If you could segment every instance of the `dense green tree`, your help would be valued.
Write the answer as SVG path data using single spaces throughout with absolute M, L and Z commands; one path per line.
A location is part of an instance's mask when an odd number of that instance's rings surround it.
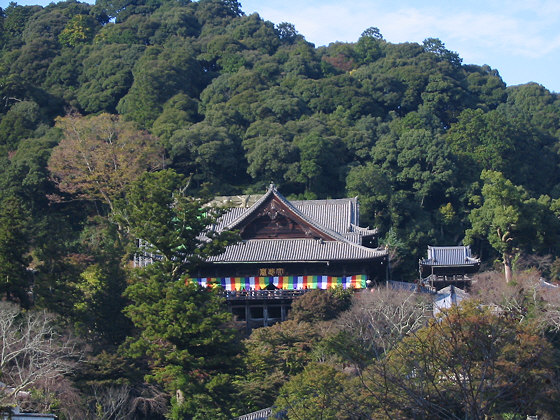
M 428 38 L 423 41 L 424 50 L 435 55 L 441 59 L 449 61 L 453 66 L 460 66 L 462 60 L 456 52 L 452 52 L 445 48 L 445 44 L 440 40 L 436 38 Z
M 52 97 L 57 98 L 60 103 L 57 108 L 53 109 L 48 113 L 49 117 L 57 115 L 63 111 L 63 106 L 68 106 L 78 108 L 79 105 L 76 99 L 76 93 L 80 84 L 80 77 L 84 68 L 83 61 L 88 55 L 90 49 L 79 47 L 72 49 L 63 49 L 59 55 L 53 59 L 48 68 L 46 77 L 43 86 L 45 90 L 49 92 Z
M 355 70 L 351 75 L 361 81 L 365 92 L 374 100 L 383 106 L 385 112 L 394 111 L 401 116 L 411 111 L 416 110 L 421 102 L 421 94 L 427 83 L 428 77 L 423 68 L 433 68 L 437 65 L 434 59 L 422 53 L 422 48 L 415 44 L 410 45 L 401 44 L 397 46 L 386 46 L 386 57 L 382 58 L 371 64 L 363 66 Z
M 509 179 L 516 184 L 524 186 L 528 189 L 537 193 L 544 193 L 548 191 L 542 188 L 543 185 L 550 185 L 551 179 L 556 179 L 556 156 L 549 152 L 553 140 L 548 136 L 540 134 L 529 125 L 525 124 L 519 119 L 509 118 L 498 111 L 490 111 L 486 113 L 480 109 L 475 110 L 467 109 L 461 113 L 456 124 L 453 125 L 447 134 L 446 138 L 453 152 L 459 157 L 461 166 L 465 174 L 472 182 L 476 180 L 480 171 L 484 169 L 502 172 Z
M 466 79 L 467 85 L 467 89 L 477 102 L 475 106 L 485 109 L 493 109 L 503 102 L 507 96 L 505 84 L 497 71 L 492 69 L 488 65 L 480 66 L 470 65 L 466 67 L 468 74 Z
M 294 174 L 290 175 L 290 180 L 303 184 L 306 192 L 323 196 L 339 192 L 342 179 L 341 172 L 337 167 L 336 163 L 344 160 L 344 149 L 339 138 L 332 136 L 324 137 L 316 133 L 309 133 L 311 134 L 295 139 L 295 143 L 299 151 L 299 161 Z
M 31 272 L 28 270 L 31 259 L 28 254 L 29 248 L 29 230 L 27 226 L 29 222 L 29 215 L 25 212 L 23 202 L 16 196 L 2 194 L 2 198 L 0 204 L 0 271 L 1 285 L 0 290 L 6 299 L 14 301 L 26 307 L 30 304 L 30 300 Z
M 297 31 L 294 25 L 288 22 L 282 22 L 276 25 L 276 29 L 279 37 L 282 42 L 292 44 L 297 40 L 302 38 Z
M 281 55 L 287 54 L 286 60 L 283 66 L 288 75 L 289 76 L 297 78 L 304 77 L 314 79 L 320 78 L 321 72 L 321 67 L 320 62 L 314 50 L 313 45 L 304 40 L 300 40 L 292 45 L 286 46 L 277 52 L 278 55 L 283 54 Z
M 80 83 L 77 94 L 79 106 L 88 113 L 96 113 L 102 111 L 114 113 L 117 103 L 129 90 L 133 82 L 132 68 L 144 50 L 145 46 L 130 46 L 119 44 L 112 44 L 106 45 L 102 44 L 95 47 L 83 62 L 84 70 L 79 79 Z
M 131 303 L 125 310 L 140 334 L 129 340 L 128 353 L 140 359 L 147 358 L 150 369 L 148 376 L 159 383 L 175 396 L 172 401 L 171 418 L 231 418 L 231 395 L 234 391 L 232 380 L 236 369 L 237 337 L 235 330 L 227 323 L 232 319 L 215 289 L 205 289 L 183 278 L 187 271 L 205 257 L 221 252 L 234 235 L 230 233 L 217 234 L 208 229 L 216 219 L 216 212 L 202 206 L 202 201 L 189 198 L 184 195 L 185 179 L 169 169 L 155 173 L 147 173 L 131 186 L 121 212 L 133 236 L 146 242 L 139 252 L 150 249 L 162 256 L 162 260 L 133 272 L 126 294 Z
M 428 108 L 421 111 L 424 112 L 428 111 L 440 120 L 444 128 L 448 128 L 452 122 L 454 122 L 467 101 L 468 95 L 460 82 L 448 77 L 438 75 L 430 77 L 424 91 L 421 95 L 423 102 L 423 107 Z
M 151 21 L 148 16 L 140 15 L 134 15 L 125 22 L 121 23 L 109 23 L 102 27 L 96 35 L 93 43 L 104 44 L 144 45 L 145 46 L 150 45 L 150 38 L 154 36 L 156 31 L 159 26 L 157 22 Z
M 313 360 L 313 350 L 321 338 L 320 332 L 307 322 L 298 322 L 290 320 L 269 327 L 256 329 L 244 343 L 246 350 L 244 355 L 246 370 L 245 376 L 240 380 L 239 385 L 242 399 L 245 403 L 248 411 L 271 406 L 279 390 L 290 376 L 302 372 L 306 365 Z
M 366 206 L 375 206 L 369 220 L 374 219 L 382 235 L 392 232 L 406 248 L 405 254 L 410 253 L 419 257 L 423 255 L 427 244 L 460 240 L 463 232 L 460 225 L 451 226 L 451 223 L 441 216 L 441 207 L 462 209 L 461 186 L 454 171 L 455 159 L 436 128 L 432 126 L 429 118 L 419 112 L 409 114 L 401 119 L 396 119 L 377 130 L 382 133 L 371 152 L 372 163 L 352 168 L 347 176 L 347 189 L 363 195 Z M 407 260 L 408 267 L 404 270 L 412 270 L 413 265 Z M 368 191 L 367 185 L 371 186 L 372 190 Z M 380 183 L 377 187 L 373 183 Z
M 335 134 L 341 137 L 354 162 L 364 164 L 368 162 L 370 158 L 370 153 L 378 138 L 378 132 L 381 125 L 381 119 L 370 116 L 364 116 L 354 122 L 348 120 L 349 115 L 346 113 L 339 115 L 342 108 L 338 108 L 331 116 L 335 123 L 331 125 Z
M 145 1 L 147 0 L 100 0 L 95 3 L 95 8 L 98 9 L 98 13 L 104 13 L 110 20 L 114 18 L 117 23 L 121 23 L 127 21 L 130 17 L 135 15 L 150 14 L 163 4 L 166 0 Z
M 257 101 L 256 95 L 257 91 L 262 90 L 266 87 L 266 81 L 262 75 L 255 71 L 242 68 L 234 74 L 223 74 L 213 80 L 211 84 L 200 94 L 201 102 L 201 110 L 204 112 L 213 105 L 230 102 L 241 99 L 238 105 L 240 107 L 239 111 L 248 120 L 252 120 L 251 104 Z
M 535 127 L 558 138 L 559 134 L 558 127 L 560 123 L 558 111 L 560 104 L 560 100 L 557 94 L 552 93 L 542 86 L 535 83 L 534 83 L 507 88 L 507 99 L 501 103 L 500 108 L 510 118 L 516 118 L 531 124 Z
M 326 79 L 315 80 L 305 79 L 299 80 L 294 88 L 295 91 L 315 113 L 322 113 L 329 114 L 334 112 L 337 108 L 341 107 L 349 111 L 349 118 L 355 119 L 363 115 L 379 115 L 382 113 L 377 103 L 372 98 L 365 94 L 358 80 L 348 75 L 339 75 L 337 76 L 332 76 Z
M 274 135 L 259 136 L 244 140 L 243 145 L 248 151 L 246 157 L 249 164 L 247 171 L 254 179 L 268 180 L 279 184 L 286 180 L 286 176 L 294 165 L 298 158 L 297 148 L 289 140 L 278 134 Z
M 239 148 L 228 134 L 224 128 L 217 128 L 204 123 L 198 123 L 187 128 L 176 131 L 169 141 L 170 145 L 170 155 L 174 167 L 184 174 L 192 175 L 192 181 L 198 188 L 204 183 L 212 184 L 214 192 L 224 188 L 224 184 L 233 184 L 238 176 L 238 165 L 240 158 Z
M 146 172 L 132 184 L 123 201 L 119 203 L 119 210 L 116 219 L 127 227 L 133 237 L 144 241 L 141 252 L 150 250 L 161 256 L 165 265 L 169 267 L 170 278 L 176 278 L 194 264 L 199 263 L 208 256 L 222 251 L 229 242 L 238 237 L 232 232 L 217 233 L 211 230 L 212 225 L 220 214 L 219 209 L 204 208 L 202 200 L 186 196 L 185 189 L 188 185 L 187 179 L 170 169 L 152 173 Z
M 65 27 L 70 18 L 56 8 L 43 8 L 42 10 L 32 15 L 26 24 L 22 34 L 23 41 L 28 44 L 35 40 L 40 39 L 49 40 L 54 42 L 58 41 L 58 37 Z
M 377 27 L 370 27 L 364 31 L 355 46 L 355 50 L 360 63 L 365 64 L 372 62 L 381 57 L 383 53 L 382 51 L 383 37 Z
M 129 342 L 129 354 L 135 357 L 147 359 L 150 368 L 149 377 L 160 383 L 173 395 L 171 418 L 178 419 L 188 418 L 199 419 L 211 418 L 222 419 L 231 418 L 233 386 L 232 381 L 236 369 L 237 341 L 235 330 L 227 325 L 231 316 L 225 309 L 222 299 L 212 291 L 173 277 L 157 263 L 135 274 L 125 294 L 132 301 L 125 311 L 139 331 L 139 336 Z
M 13 58 L 13 61 L 10 69 L 11 73 L 17 74 L 25 80 L 34 84 L 42 84 L 46 77 L 48 68 L 56 55 L 57 46 L 55 41 L 47 38 L 33 38 L 20 49 L 17 52 L 17 56 Z
M 352 167 L 349 171 L 346 180 L 346 190 L 349 196 L 358 196 L 360 203 L 360 216 L 362 223 L 378 227 L 387 226 L 389 215 L 389 205 L 391 197 L 391 185 L 387 177 L 379 167 L 370 162 L 368 164 Z
M 255 179 L 262 179 L 275 182 L 281 184 L 286 178 L 294 164 L 298 159 L 299 155 L 296 147 L 293 143 L 293 132 L 286 126 L 279 123 L 265 120 L 253 123 L 247 130 L 243 142 L 243 146 L 248 163 L 247 172 Z
M 472 227 L 466 231 L 466 241 L 471 242 L 476 238 L 486 239 L 494 249 L 501 255 L 505 273 L 506 282 L 510 282 L 513 276 L 512 267 L 515 258 L 521 251 L 526 250 L 537 252 L 548 244 L 552 243 L 558 234 L 559 228 L 555 218 L 551 215 L 550 200 L 546 197 L 542 197 L 538 200 L 530 199 L 526 191 L 521 187 L 515 185 L 499 172 L 489 171 L 483 171 L 481 177 L 484 184 L 482 188 L 482 195 L 479 201 L 479 206 L 471 211 L 469 217 Z
M 49 204 L 48 195 L 55 193 L 47 166 L 50 154 L 58 139 L 55 130 L 51 130 L 39 138 L 27 139 L 20 142 L 18 148 L 4 164 L 0 174 L 0 188 L 4 193 L 17 195 L 22 201 L 23 209 L 28 212 L 33 221 L 28 226 L 33 240 L 29 242 L 40 241 L 44 220 L 49 211 Z
M 40 6 L 23 6 L 19 5 L 15 2 L 11 2 L 4 11 L 5 16 L 3 20 L 3 27 L 5 36 L 4 39 L 8 46 L 17 45 L 21 42 L 21 36 L 31 16 L 42 9 Z
M 150 43 L 155 44 L 163 44 L 169 38 L 174 36 L 187 37 L 195 37 L 200 34 L 201 26 L 197 19 L 194 16 L 194 11 L 192 7 L 184 6 L 180 3 L 170 2 L 168 7 L 164 6 L 159 9 L 151 16 L 151 20 L 158 22 L 159 25 L 150 39 Z
M 263 53 L 273 54 L 280 44 L 280 39 L 271 22 L 263 21 L 257 13 L 256 13 L 236 19 L 228 28 L 228 31 L 234 39 L 240 42 L 246 49 L 257 50 Z
M 243 15 L 241 8 L 241 4 L 236 0 L 205 0 L 198 2 L 195 12 L 195 16 L 199 22 L 203 25 L 203 34 L 208 33 L 213 33 L 216 29 L 218 32 L 235 18 Z
M 345 396 L 345 383 L 348 379 L 343 373 L 338 371 L 333 367 L 327 364 L 312 363 L 306 366 L 304 371 L 292 377 L 281 389 L 275 403 L 275 410 L 292 419 L 310 418 L 328 420 L 358 418 L 362 418 L 359 411 L 359 407 L 353 407 L 351 403 L 352 399 Z
M 402 134 L 396 144 L 398 151 L 397 164 L 399 169 L 397 177 L 401 189 L 414 192 L 420 201 L 421 206 L 433 207 L 441 205 L 441 199 L 447 195 L 454 184 L 453 173 L 453 161 L 445 144 L 439 136 L 433 134 L 426 130 L 410 130 Z
M 296 120 L 302 116 L 309 114 L 307 104 L 299 95 L 295 95 L 291 90 L 281 87 L 273 87 L 260 93 L 258 101 L 253 107 L 253 116 L 260 121 L 271 118 L 280 123 L 285 123 L 290 120 Z
M 191 47 L 179 39 L 175 39 L 166 44 L 166 48 L 158 47 L 151 47 L 146 50 L 133 69 L 134 81 L 129 91 L 119 102 L 116 108 L 118 112 L 135 121 L 142 127 L 149 128 L 161 112 L 166 101 L 179 92 L 183 92 L 192 95 L 198 95 L 202 73 L 199 63 L 194 58 L 194 53 Z
M 121 344 L 132 328 L 130 322 L 124 315 L 122 311 L 128 302 L 123 295 L 127 282 L 127 276 L 122 264 L 122 260 L 125 253 L 123 241 L 119 237 L 115 224 L 102 217 L 92 217 L 85 225 L 80 238 L 80 251 L 91 261 L 72 282 L 73 296 L 72 320 L 77 331 L 87 338 L 97 351 Z
M 32 136 L 42 119 L 39 105 L 33 101 L 18 102 L 11 106 L 0 122 L 0 143 L 7 146 L 8 149 L 12 150 L 16 149 L 19 141 Z
M 154 134 L 170 149 L 172 147 L 168 143 L 175 132 L 181 129 L 186 128 L 192 124 L 198 122 L 200 118 L 198 111 L 199 102 L 183 93 L 179 93 L 171 98 L 164 104 L 162 112 L 154 122 L 151 131 Z

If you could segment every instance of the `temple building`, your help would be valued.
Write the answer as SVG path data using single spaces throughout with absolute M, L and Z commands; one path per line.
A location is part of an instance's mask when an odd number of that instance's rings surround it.
M 274 289 L 294 290 L 311 289 L 325 289 L 337 286 L 345 288 L 365 288 L 368 280 L 372 282 L 386 281 L 387 277 L 388 252 L 381 248 L 374 248 L 376 230 L 359 227 L 359 207 L 357 198 L 319 200 L 289 201 L 272 184 L 266 193 L 249 207 L 233 207 L 220 220 L 216 230 L 234 230 L 239 231 L 242 239 L 239 243 L 228 246 L 224 253 L 210 258 L 207 264 L 200 269 L 193 280 L 204 286 L 211 281 L 219 284 L 227 291 Z
M 419 261 L 420 284 L 434 290 L 439 290 L 451 285 L 462 288 L 469 288 L 472 280 L 471 276 L 479 270 L 480 266 L 480 259 L 472 257 L 470 247 L 468 246 L 456 246 L 438 247 L 428 246 L 428 257 Z
M 359 227 L 359 206 L 357 198 L 319 200 L 289 201 L 272 184 L 266 193 L 252 204 L 247 197 L 239 197 L 241 206 L 232 208 L 222 216 L 215 229 L 239 231 L 242 241 L 227 247 L 224 253 L 210 258 L 197 272 L 191 272 L 189 280 L 194 281 L 205 287 L 211 284 L 220 285 L 223 289 L 230 309 L 239 321 L 246 321 L 248 330 L 258 326 L 264 326 L 285 320 L 293 298 L 311 289 L 328 289 L 334 287 L 360 289 L 377 282 L 386 281 L 388 276 L 388 252 L 383 248 L 376 248 L 376 230 Z

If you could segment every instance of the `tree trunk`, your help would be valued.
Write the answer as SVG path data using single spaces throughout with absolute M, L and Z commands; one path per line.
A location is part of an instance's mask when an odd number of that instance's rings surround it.
M 184 394 L 182 390 L 178 389 L 176 391 L 176 395 L 177 405 L 179 405 L 179 406 L 183 404 L 185 400 Z
M 513 259 L 511 255 L 503 253 L 503 260 L 505 277 L 506 283 L 510 283 L 512 279 L 513 274 L 512 269 L 512 261 Z

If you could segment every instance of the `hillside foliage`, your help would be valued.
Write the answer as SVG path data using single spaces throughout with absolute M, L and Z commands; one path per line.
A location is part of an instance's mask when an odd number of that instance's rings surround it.
M 487 267 L 503 265 L 513 288 L 516 270 L 537 267 L 551 281 L 560 276 L 560 96 L 535 83 L 507 87 L 496 70 L 486 65 L 466 64 L 439 39 L 429 38 L 422 43 L 391 43 L 372 25 L 355 42 L 316 47 L 287 22 L 273 24 L 255 13 L 247 15 L 237 0 L 97 0 L 94 5 L 68 0 L 41 7 L 10 4 L 0 11 L 0 287 L 3 300 L 58 315 L 57 328 L 74 333 L 87 344 L 87 362 L 72 364 L 72 381 L 60 382 L 66 389 L 37 381 L 30 408 L 56 411 L 61 418 L 226 418 L 272 404 L 291 404 L 291 416 L 334 418 L 421 416 L 427 408 L 405 398 L 427 389 L 435 407 L 446 405 L 442 415 L 479 417 L 521 412 L 518 406 L 483 401 L 488 393 L 513 392 L 509 377 L 523 358 L 546 351 L 551 365 L 531 358 L 522 385 L 540 391 L 525 406 L 547 414 L 542 391 L 554 396 L 557 390 L 541 384 L 556 384 L 556 359 L 545 336 L 473 307 L 451 314 L 443 324 L 430 324 L 413 337 L 406 336 L 420 327 L 393 330 L 391 338 L 366 335 L 347 336 L 343 325 L 352 328 L 378 320 L 380 308 L 404 308 L 410 302 L 352 303 L 348 296 L 312 295 L 296 304 L 292 321 L 257 332 L 244 343 L 217 295 L 194 288 L 181 288 L 180 276 L 206 255 L 217 254 L 236 234 L 215 235 L 213 243 L 199 240 L 213 235 L 205 229 L 221 213 L 202 210 L 202 203 L 216 195 L 261 194 L 272 181 L 286 197 L 302 199 L 359 196 L 362 223 L 379 229 L 379 244 L 391 252 L 392 279 L 410 281 L 417 277 L 417 260 L 425 255 L 427 246 L 469 244 Z M 521 353 L 512 356 L 510 347 L 498 346 L 493 361 L 508 367 L 476 396 L 465 395 L 458 382 L 449 385 L 455 396 L 445 395 L 438 382 L 427 384 L 419 376 L 406 390 L 393 380 L 383 397 L 367 391 L 384 374 L 416 374 L 400 355 L 404 350 L 415 355 L 422 346 L 432 350 L 434 333 L 445 337 L 465 316 L 468 328 L 474 321 L 494 325 L 515 342 L 530 340 Z M 151 244 L 163 259 L 149 269 L 132 270 L 129 265 L 139 240 Z M 432 378 L 453 367 L 439 362 L 424 373 Z M 301 405 L 310 389 L 317 389 L 315 406 Z M 447 349 L 462 355 L 469 349 L 460 341 Z M 480 363 L 471 365 L 474 384 L 480 384 Z M 420 313 L 425 302 L 411 302 L 408 314 Z M 193 327 L 182 330 L 168 328 L 168 323 Z M 354 399 L 340 399 L 343 392 L 354 393 Z M 197 317 L 207 324 L 190 326 Z M 383 411 L 392 404 L 398 412 Z

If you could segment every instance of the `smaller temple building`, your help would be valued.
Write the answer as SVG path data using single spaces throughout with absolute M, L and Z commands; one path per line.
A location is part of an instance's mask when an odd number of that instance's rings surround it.
M 428 246 L 428 258 L 419 260 L 419 267 L 420 281 L 421 285 L 437 291 L 451 285 L 461 288 L 469 288 L 472 280 L 471 276 L 479 270 L 480 266 L 480 259 L 472 257 L 470 247 L 468 246 L 458 246 L 438 247 Z
M 219 221 L 216 230 L 234 230 L 239 232 L 242 240 L 227 247 L 224 253 L 211 258 L 195 272 L 191 273 L 190 279 L 205 287 L 214 284 L 222 287 L 233 313 L 240 319 L 248 322 L 252 320 L 261 325 L 267 325 L 285 318 L 292 297 L 311 289 L 327 289 L 336 287 L 360 289 L 371 283 L 388 280 L 388 254 L 385 249 L 374 247 L 376 240 L 376 230 L 359 227 L 359 207 L 357 198 L 318 200 L 288 201 L 272 184 L 265 194 L 249 206 L 232 207 Z M 248 200 L 239 200 L 246 204 Z

